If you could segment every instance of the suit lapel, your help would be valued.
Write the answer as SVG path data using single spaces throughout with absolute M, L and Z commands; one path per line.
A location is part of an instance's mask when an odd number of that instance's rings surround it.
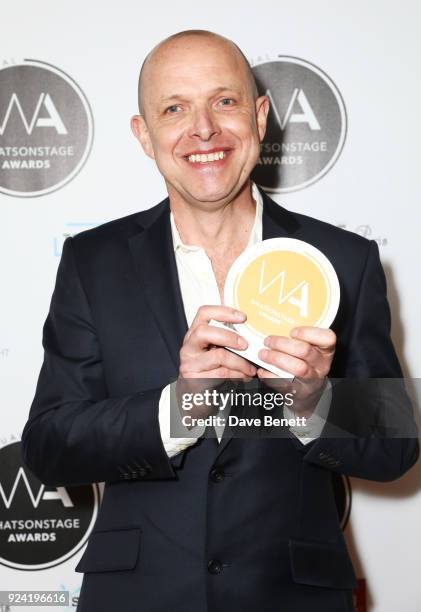
M 295 233 L 299 227 L 299 223 L 294 215 L 271 199 L 263 190 L 259 188 L 263 201 L 262 230 L 262 240 L 281 237 L 287 237 Z
M 168 350 L 177 372 L 179 365 L 179 353 L 187 326 L 178 277 L 171 233 L 169 203 L 167 199 L 157 206 L 139 215 L 139 222 L 145 229 L 129 239 L 129 247 L 134 260 L 141 284 L 139 288 L 143 290 L 158 327 L 167 346 Z

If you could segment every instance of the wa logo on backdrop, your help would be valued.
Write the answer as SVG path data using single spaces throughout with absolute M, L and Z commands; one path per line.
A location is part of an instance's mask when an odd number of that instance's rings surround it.
M 269 192 L 290 192 L 304 188 L 317 181 L 331 169 L 339 157 L 344 145 L 347 128 L 347 119 L 345 105 L 339 90 L 330 78 L 318 67 L 302 59 L 286 56 L 280 56 L 275 60 L 258 64 L 253 67 L 260 95 L 267 95 L 270 101 L 270 107 L 267 130 L 261 149 L 260 158 L 254 172 L 254 180 Z
M 99 490 L 96 484 L 84 486 L 58 487 L 47 486 L 40 482 L 21 462 L 21 442 L 15 442 L 0 448 L 0 563 L 9 567 L 22 570 L 36 570 L 45 569 L 62 563 L 75 554 L 86 542 L 92 530 L 98 513 L 99 501 Z
M 76 176 L 88 158 L 93 143 L 93 118 L 89 104 L 83 92 L 71 77 L 52 65 L 34 60 L 24 60 L 22 64 L 6 66 L 0 70 L 0 192 L 13 196 L 30 197 L 44 195 L 62 187 Z

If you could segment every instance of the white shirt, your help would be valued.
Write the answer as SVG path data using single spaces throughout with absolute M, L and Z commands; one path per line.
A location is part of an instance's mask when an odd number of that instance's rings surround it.
M 218 287 L 210 259 L 203 248 L 198 246 L 185 245 L 181 240 L 172 212 L 170 216 L 172 236 L 179 281 L 184 308 L 189 328 L 200 306 L 205 305 L 220 305 L 221 301 Z M 196 442 L 205 428 L 194 430 L 198 437 L 184 438 L 170 438 L 170 384 L 162 390 L 159 406 L 159 422 L 162 440 L 168 456 L 172 457 Z M 289 428 L 300 440 L 304 445 L 319 436 L 325 423 L 331 399 L 330 385 L 323 395 L 312 416 L 308 418 L 305 428 Z M 252 196 L 256 203 L 256 215 L 247 246 L 248 247 L 262 240 L 262 226 L 263 204 L 262 197 L 254 182 L 252 188 Z M 284 407 L 284 416 L 289 419 L 295 416 L 293 412 Z M 217 435 L 219 442 L 222 436 L 222 431 L 218 430 Z

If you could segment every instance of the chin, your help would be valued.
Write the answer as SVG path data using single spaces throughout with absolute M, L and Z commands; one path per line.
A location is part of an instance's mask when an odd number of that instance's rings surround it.
M 218 202 L 225 199 L 230 195 L 230 191 L 226 190 L 219 190 L 217 191 L 201 191 L 191 192 L 190 195 L 191 198 L 199 202 Z
M 198 202 L 219 202 L 228 198 L 232 198 L 240 190 L 236 188 L 235 183 L 230 185 L 218 186 L 209 186 L 208 188 L 204 187 L 193 189 L 190 188 L 187 192 L 192 200 L 193 199 Z

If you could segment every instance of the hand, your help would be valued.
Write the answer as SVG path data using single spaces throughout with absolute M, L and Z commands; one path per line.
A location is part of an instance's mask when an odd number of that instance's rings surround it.
M 238 332 L 209 325 L 211 319 L 224 323 L 243 323 L 246 319 L 246 314 L 226 306 L 209 306 L 200 307 L 190 327 L 185 336 L 180 352 L 179 378 L 177 382 L 177 395 L 179 399 L 183 393 L 202 393 L 207 389 L 213 389 L 229 378 L 248 380 L 256 374 L 257 369 L 246 359 L 224 348 L 229 347 L 239 350 L 247 349 L 248 343 Z M 209 409 L 205 410 L 201 405 L 195 409 L 196 416 L 207 416 Z
M 292 329 L 289 338 L 280 336 L 268 336 L 264 342 L 266 348 L 259 351 L 259 358 L 288 372 L 295 376 L 294 385 L 296 392 L 294 404 L 294 410 L 305 413 L 311 414 L 320 398 L 326 383 L 326 376 L 329 374 L 336 347 L 336 335 L 332 330 L 314 327 L 304 326 Z M 274 374 L 263 368 L 259 368 L 256 375 L 272 388 L 285 390 L 286 386 L 291 385 L 291 381 L 287 379 L 276 378 Z
M 256 368 L 249 361 L 223 347 L 230 347 L 241 351 L 248 347 L 248 341 L 236 332 L 209 325 L 211 319 L 224 323 L 243 323 L 246 319 L 246 314 L 226 306 L 201 306 L 198 311 L 184 339 L 180 352 L 180 359 L 179 376 L 183 378 L 240 378 L 245 379 L 256 375 Z

